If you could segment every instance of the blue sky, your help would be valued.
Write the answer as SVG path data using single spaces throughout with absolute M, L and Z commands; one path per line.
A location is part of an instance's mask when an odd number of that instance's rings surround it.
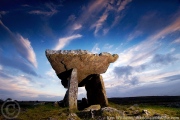
M 109 97 L 149 96 L 160 95 L 180 95 L 180 46 L 180 0 L 90 0 L 42 0 L 33 0 L 29 1 L 23 0 L 1 0 L 0 3 L 0 98 L 5 99 L 9 97 L 19 100 L 58 100 L 62 99 L 66 91 L 61 84 L 45 55 L 45 49 L 64 50 L 72 50 L 81 49 L 90 51 L 94 53 L 108 52 L 114 54 L 118 54 L 119 58 L 116 62 L 110 65 L 106 73 L 102 74 L 105 84 L 107 95 Z M 86 96 L 85 88 L 79 88 L 79 98 Z

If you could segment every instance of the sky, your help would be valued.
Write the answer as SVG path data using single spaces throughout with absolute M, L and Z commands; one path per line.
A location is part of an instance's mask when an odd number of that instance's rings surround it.
M 28 0 L 0 0 L 0 99 L 12 98 L 18 100 L 51 100 L 53 101 L 62 100 L 65 94 L 66 90 L 61 84 L 61 82 L 56 75 L 45 55 L 45 49 L 58 50 L 76 50 L 78 49 L 87 50 L 94 53 L 108 52 L 112 54 L 119 54 L 118 60 L 110 65 L 106 72 L 102 74 L 108 98 L 113 97 L 153 96 L 171 96 L 180 95 L 180 34 L 180 0 Z M 86 92 L 84 87 L 78 89 L 78 98 L 86 97 Z

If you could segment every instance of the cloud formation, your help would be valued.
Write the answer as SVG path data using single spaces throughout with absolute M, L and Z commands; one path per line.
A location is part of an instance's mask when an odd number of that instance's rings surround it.
M 180 82 L 178 81 L 168 81 L 170 82 L 154 83 L 142 84 L 138 86 L 117 86 L 110 89 L 107 89 L 107 96 L 110 97 L 117 97 L 117 96 L 121 97 L 125 97 L 142 96 L 161 96 L 159 95 L 163 96 L 165 95 L 174 96 L 179 96 L 180 94 L 180 89 L 176 89 L 179 88 Z
M 56 10 L 48 11 L 50 12 L 38 10 L 32 10 L 34 11 L 30 11 L 29 14 L 43 15 L 47 16 L 51 16 L 57 13 L 57 11 Z
M 94 35 L 97 36 L 98 31 L 101 29 L 103 24 L 106 20 L 108 16 L 108 14 L 103 14 L 99 19 L 93 26 L 92 28 L 95 27 Z
M 8 13 L 8 11 L 0 11 L 0 17 L 1 19 L 2 15 L 4 15 Z
M 180 38 L 178 38 L 176 39 L 171 43 L 175 43 L 180 44 Z
M 2 99 L 10 98 L 20 100 L 53 100 L 51 99 L 57 100 L 62 99 L 63 94 L 59 95 L 55 93 L 51 93 L 48 91 L 40 89 L 42 90 L 39 90 L 37 89 L 39 85 L 32 82 L 31 81 L 28 77 L 15 75 L 11 75 L 3 72 L 3 76 L 1 76 L 2 72 L 0 70 L 0 85 L 1 83 L 0 91 L 0 95 Z M 35 86 L 37 87 L 34 87 Z
M 165 55 L 159 54 L 155 54 L 151 59 L 151 60 L 145 63 L 139 65 L 133 66 L 128 65 L 126 66 L 122 66 L 114 67 L 114 69 L 113 71 L 116 78 L 123 82 L 130 83 L 134 82 L 138 83 L 138 81 L 145 82 L 143 79 L 148 79 L 147 75 L 149 74 L 151 76 L 152 73 L 156 73 L 153 76 L 153 78 L 149 78 L 149 79 L 154 80 L 161 80 L 159 79 L 165 80 L 165 77 L 170 76 L 174 76 L 174 74 L 165 75 L 158 75 L 160 74 L 156 71 L 158 67 L 159 69 L 165 66 L 172 66 L 173 62 L 174 64 L 180 59 L 178 58 L 177 58 L 175 54 L 169 53 L 167 54 L 163 54 Z M 147 74 L 145 78 L 143 77 L 142 77 L 144 74 L 144 77 L 147 71 Z M 177 72 L 176 74 L 178 74 Z M 152 71 L 153 70 L 155 71 Z
M 37 65 L 36 56 L 34 51 L 29 40 L 24 38 L 19 34 L 17 34 L 17 39 L 14 40 L 16 40 L 15 43 L 17 47 L 18 48 L 16 48 L 19 53 L 20 53 L 22 57 L 27 59 L 30 63 L 36 67 L 37 67 Z
M 102 47 L 107 50 L 113 48 L 114 45 L 108 44 L 106 44 Z
M 0 70 L 4 69 L 3 68 L 0 64 Z
M 80 16 L 71 15 L 69 16 L 67 21 L 69 24 L 67 28 L 71 28 L 69 29 L 72 31 L 66 30 L 72 34 L 74 34 L 74 30 L 76 30 L 74 26 L 77 23 L 81 25 L 91 29 L 96 29 L 94 30 L 94 34 L 96 37 L 101 30 L 104 35 L 108 33 L 109 29 L 110 29 L 116 25 L 122 17 L 120 16 L 114 16 L 113 24 L 106 28 L 107 27 L 104 27 L 105 22 L 108 18 L 109 14 L 109 11 L 113 11 L 117 15 L 122 11 L 124 10 L 127 4 L 131 2 L 131 0 L 127 0 L 123 1 L 119 0 L 115 2 L 111 2 L 113 4 L 111 4 L 110 5 L 110 1 L 106 0 L 100 0 L 96 1 L 91 1 L 87 6 L 83 6 L 82 8 L 82 12 L 81 12 Z M 72 22 L 75 23 L 75 24 L 72 24 Z M 100 18 L 99 16 L 100 14 Z
M 6 57 L 1 54 L 0 55 L 1 57 L 0 62 L 2 65 L 7 66 L 12 68 L 17 69 L 27 74 L 35 76 L 39 76 L 38 75 L 34 70 L 31 65 L 27 64 L 27 62 L 21 58 L 20 58 L 17 56 L 14 58 L 13 59 L 9 57 Z
M 10 37 L 11 42 L 15 45 L 14 46 L 19 54 L 20 55 L 35 67 L 37 67 L 37 65 L 36 56 L 34 51 L 29 40 L 24 38 L 19 34 L 17 34 L 17 35 L 12 32 L 11 31 L 8 27 L 4 25 L 2 21 L 0 19 L 0 25 L 4 26 L 3 27 L 8 33 Z
M 112 64 L 111 69 L 104 75 L 106 82 L 105 84 L 107 88 L 110 88 L 115 90 L 113 92 L 117 91 L 113 88 L 115 87 L 119 88 L 123 86 L 129 87 L 130 86 L 140 86 L 138 85 L 154 82 L 153 84 L 162 82 L 166 82 L 166 79 L 178 79 L 179 77 L 178 73 L 175 73 L 176 69 L 170 69 L 173 71 L 164 68 L 174 67 L 173 66 L 175 65 L 173 64 L 178 65 L 177 61 L 179 60 L 178 55 L 176 55 L 173 51 L 171 52 L 167 52 L 163 54 L 158 54 L 158 50 L 162 47 L 162 37 L 168 37 L 170 34 L 180 30 L 179 18 L 177 15 L 168 25 L 162 28 L 156 32 L 149 35 L 146 39 L 139 43 L 131 47 L 130 47 L 122 52 L 119 52 L 119 58 L 116 62 Z M 130 40 L 131 40 L 143 34 L 142 32 L 137 32 L 130 34 L 132 35 Z M 172 74 L 168 74 L 166 73 L 171 73 Z M 124 93 L 121 94 L 125 94 L 125 91 Z M 116 77 L 111 77 L 114 76 Z
M 38 5 L 38 9 L 30 11 L 30 12 L 27 13 L 31 14 L 40 15 L 51 16 L 57 13 L 58 11 L 56 9 L 57 5 L 55 5 L 52 3 L 46 3 L 43 7 L 39 7 Z
M 76 34 L 71 36 L 60 38 L 58 43 L 55 47 L 54 49 L 56 50 L 60 50 L 64 48 L 68 43 L 69 45 L 69 42 L 75 39 L 80 38 L 83 36 L 79 34 Z
M 4 43 L 0 44 L 5 47 L 1 52 L 0 50 L 0 57 L 1 55 L 0 63 L 2 67 L 7 67 L 13 68 L 17 70 L 19 70 L 27 74 L 35 76 L 39 76 L 35 71 L 33 67 L 37 67 L 37 65 L 36 56 L 34 51 L 31 45 L 29 40 L 24 38 L 19 34 L 14 34 L 8 27 L 4 25 L 2 21 L 0 19 L 0 25 L 2 28 L 3 33 L 7 35 L 7 37 L 6 41 L 8 42 L 8 46 L 11 47 L 11 51 Z M 9 51 L 11 54 L 6 53 Z M 9 68 L 5 68 L 7 69 Z
M 117 5 L 119 5 L 118 10 L 118 12 L 124 10 L 126 5 L 133 0 L 125 0 L 123 1 L 119 1 L 118 0 Z
M 74 30 L 78 30 L 82 28 L 82 25 L 80 24 L 74 24 L 73 29 Z
M 142 72 L 142 71 L 146 69 L 147 66 L 145 65 L 135 66 L 137 67 L 130 66 L 129 65 L 125 66 L 115 67 L 113 71 L 114 73 L 114 75 L 118 81 L 120 81 L 126 84 L 130 84 L 129 83 L 133 85 L 135 85 L 139 83 L 139 81 L 138 74 Z
M 92 49 L 91 52 L 94 53 L 99 53 L 100 51 L 100 47 L 99 49 L 97 42 Z
M 111 18 L 112 23 L 110 25 L 103 29 L 103 34 L 106 35 L 110 30 L 111 29 L 117 25 L 124 16 L 124 15 L 123 11 L 124 13 L 126 6 L 133 0 L 127 0 L 121 1 L 123 0 L 116 0 L 118 1 L 111 0 L 108 4 L 106 9 L 105 12 L 106 13 L 110 12 L 111 11 L 115 12 L 113 13 L 115 14 L 113 19 Z
M 113 1 L 108 2 L 110 1 L 105 1 L 107 2 L 105 7 L 104 5 L 104 9 L 105 8 L 103 13 L 99 19 L 91 26 L 91 30 L 93 28 L 95 28 L 94 35 L 97 36 L 98 36 L 98 32 L 102 29 L 103 30 L 103 34 L 106 35 L 109 31 L 112 28 L 119 22 L 120 18 L 121 18 L 123 17 L 119 15 L 125 8 L 127 4 L 131 2 L 131 0 L 127 0 L 121 1 L 122 0 L 115 1 L 111 0 Z M 105 21 L 108 20 L 109 12 L 112 11 L 117 15 L 115 16 L 114 16 L 112 24 L 107 27 L 104 27 Z M 112 17 L 111 20 L 112 22 Z
M 122 65 L 130 65 L 134 66 L 142 64 L 149 61 L 153 56 L 154 53 L 160 48 L 161 44 L 161 38 L 164 37 L 165 37 L 171 33 L 175 32 L 176 31 L 180 30 L 180 17 L 175 17 L 177 18 L 173 21 L 167 26 L 163 28 L 157 32 L 153 34 L 148 37 L 142 42 L 118 54 L 120 59 L 115 64 L 115 66 Z M 157 42 L 158 41 L 160 42 Z
M 164 55 L 160 54 L 156 54 L 152 59 L 152 63 L 166 65 L 171 64 L 178 60 L 178 58 L 177 58 L 171 54 L 169 53 Z

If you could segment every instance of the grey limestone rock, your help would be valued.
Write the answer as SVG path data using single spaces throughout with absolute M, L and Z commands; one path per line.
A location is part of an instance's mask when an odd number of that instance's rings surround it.
M 46 50 L 46 55 L 52 67 L 61 80 L 66 78 L 60 77 L 63 76 L 58 74 L 65 74 L 65 72 L 70 70 L 74 68 L 76 68 L 78 73 L 79 73 L 77 77 L 78 77 L 78 83 L 79 83 L 88 76 L 92 74 L 100 74 L 105 73 L 110 63 L 112 63 L 116 61 L 118 57 L 118 55 L 116 54 L 111 55 L 110 53 L 106 53 L 94 54 L 86 50 L 50 50 Z M 68 79 L 67 77 L 66 79 Z

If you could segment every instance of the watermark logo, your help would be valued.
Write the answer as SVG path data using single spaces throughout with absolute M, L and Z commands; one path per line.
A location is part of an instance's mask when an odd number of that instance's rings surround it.
M 1 107 L 1 112 L 3 116 L 7 119 L 13 119 L 17 117 L 18 117 L 18 116 L 20 112 L 20 108 L 19 104 L 15 101 L 10 101 L 12 100 L 8 101 L 5 101 Z

